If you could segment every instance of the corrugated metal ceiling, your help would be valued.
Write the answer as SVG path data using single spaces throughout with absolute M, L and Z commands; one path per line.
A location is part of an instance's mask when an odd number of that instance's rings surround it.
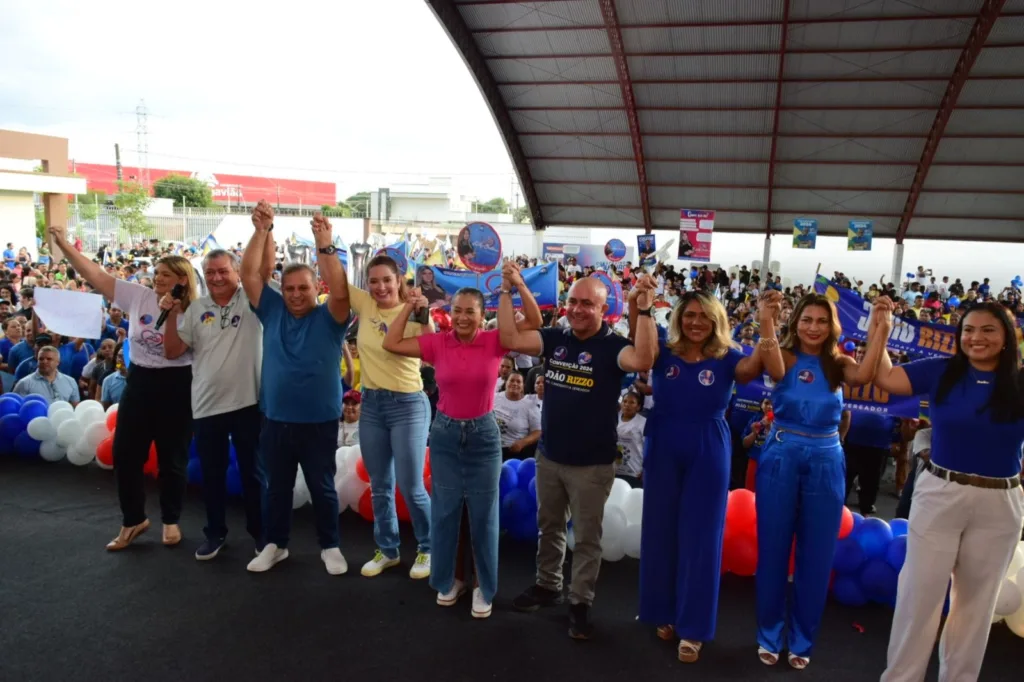
M 884 0 L 562 0 L 429 0 L 481 85 L 488 80 L 496 96 L 488 102 L 500 122 L 520 177 L 533 185 L 544 224 L 677 229 L 679 207 L 717 209 L 716 229 L 788 231 L 795 217 L 818 217 L 822 233 L 843 233 L 850 218 L 872 218 L 878 235 L 893 234 L 911 218 L 910 237 L 949 237 L 968 218 L 975 238 L 1024 239 L 1024 0 L 1007 0 L 972 68 L 930 162 L 925 149 L 957 65 L 981 14 L 993 0 L 936 0 L 915 4 Z M 920 168 L 924 179 L 919 200 L 911 189 Z M 628 82 L 621 82 L 616 58 L 620 50 Z M 633 134 L 644 157 L 639 164 Z

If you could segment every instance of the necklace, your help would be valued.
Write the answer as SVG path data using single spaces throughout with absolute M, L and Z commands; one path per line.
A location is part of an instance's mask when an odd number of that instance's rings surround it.
M 986 385 L 990 384 L 990 380 L 979 378 L 978 371 L 971 367 L 970 369 L 970 373 L 976 384 L 982 385 Z

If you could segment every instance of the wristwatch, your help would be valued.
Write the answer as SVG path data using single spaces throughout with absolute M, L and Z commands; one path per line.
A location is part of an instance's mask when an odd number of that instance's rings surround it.
M 512 293 L 510 289 L 500 289 L 496 292 L 500 295 L 505 294 L 511 295 L 511 293 Z
M 338 251 L 334 245 L 329 245 L 318 249 L 318 253 L 326 255 L 333 255 Z
M 652 315 L 651 308 L 646 308 L 648 309 L 639 309 L 638 311 L 638 315 L 642 316 L 646 316 L 650 317 Z

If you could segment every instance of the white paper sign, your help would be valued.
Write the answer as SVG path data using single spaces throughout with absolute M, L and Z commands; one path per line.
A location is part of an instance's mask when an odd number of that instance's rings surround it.
M 47 329 L 63 336 L 90 339 L 99 338 L 104 320 L 103 299 L 100 294 L 37 287 L 34 291 L 35 304 L 33 309 Z

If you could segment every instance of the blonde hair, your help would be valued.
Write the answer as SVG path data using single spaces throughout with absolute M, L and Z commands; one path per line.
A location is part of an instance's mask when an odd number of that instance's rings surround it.
M 181 256 L 171 255 L 160 259 L 155 263 L 154 272 L 157 266 L 163 265 L 167 267 L 172 273 L 178 277 L 183 277 L 187 279 L 186 290 L 181 299 L 181 310 L 183 311 L 187 309 L 191 302 L 198 298 L 197 289 L 197 281 L 195 271 L 190 261 Z
M 739 345 L 732 340 L 726 310 L 714 296 L 702 291 L 694 291 L 683 294 L 672 313 L 669 323 L 667 347 L 676 355 L 682 356 L 686 342 L 682 329 L 682 320 L 685 309 L 690 302 L 698 302 L 713 326 L 709 338 L 705 341 L 701 350 L 706 357 L 723 358 L 731 348 L 739 349 Z

